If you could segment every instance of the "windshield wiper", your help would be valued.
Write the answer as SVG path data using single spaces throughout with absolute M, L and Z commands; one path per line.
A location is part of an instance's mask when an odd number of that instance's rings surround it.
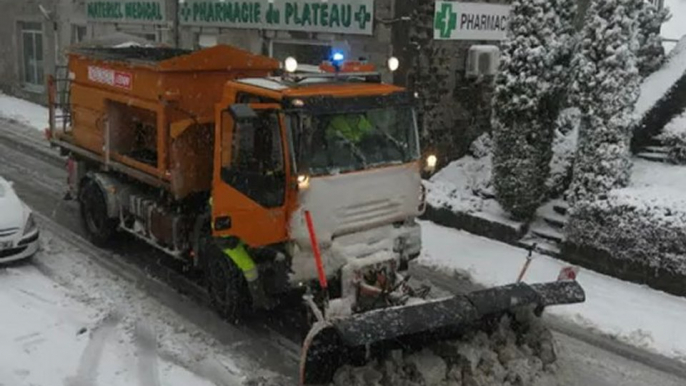
M 344 143 L 350 148 L 352 153 L 362 164 L 363 168 L 367 168 L 367 163 L 366 158 L 355 144 L 353 143 L 339 132 L 337 130 L 335 133 L 337 138 L 341 139 L 343 143 Z
M 380 129 L 377 131 L 380 131 L 389 142 L 394 145 L 401 154 L 404 159 L 406 155 L 405 156 L 406 145 L 402 143 L 393 137 L 384 130 Z

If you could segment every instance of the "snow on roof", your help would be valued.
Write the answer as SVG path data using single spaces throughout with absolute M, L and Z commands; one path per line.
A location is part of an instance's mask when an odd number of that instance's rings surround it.
M 664 97 L 671 87 L 682 77 L 686 74 L 686 36 L 684 36 L 670 53 L 665 64 L 657 71 L 646 78 L 641 85 L 640 90 L 640 94 L 635 106 L 635 115 L 640 120 L 648 111 L 652 109 L 659 100 Z
M 243 79 L 236 80 L 239 82 L 245 84 L 263 88 L 276 91 L 287 89 L 288 87 L 281 83 L 277 79 L 271 78 L 247 78 Z

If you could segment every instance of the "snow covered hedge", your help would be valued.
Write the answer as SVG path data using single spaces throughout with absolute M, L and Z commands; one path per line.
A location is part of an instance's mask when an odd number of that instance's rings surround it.
M 550 164 L 550 174 L 546 182 L 547 196 L 550 198 L 557 198 L 562 196 L 568 189 L 572 179 L 572 173 L 576 150 L 580 120 L 580 111 L 575 108 L 570 108 L 562 111 L 556 123 L 555 136 L 552 147 L 553 149 L 553 155 Z
M 663 270 L 673 274 L 686 275 L 686 201 L 667 197 L 649 189 L 627 188 L 610 192 L 606 197 L 593 201 L 579 201 L 571 212 L 565 231 L 568 243 L 580 247 L 584 247 L 603 252 L 616 259 L 657 270 Z
M 639 27 L 638 35 L 639 45 L 637 65 L 641 76 L 645 77 L 653 73 L 661 67 L 665 59 L 665 54 L 660 33 L 660 29 L 664 22 L 670 19 L 669 9 L 665 8 L 659 9 L 649 1 L 641 1 L 640 8 L 638 17 Z
M 581 34 L 578 50 L 572 62 L 574 81 L 572 85 L 574 104 L 581 110 L 581 124 L 579 132 L 579 141 L 569 198 L 571 202 L 590 200 L 597 195 L 601 195 L 615 188 L 626 186 L 629 181 L 631 161 L 629 147 L 634 122 L 632 113 L 638 96 L 640 79 L 636 65 L 638 44 L 637 34 L 638 24 L 637 18 L 640 2 L 633 0 L 592 0 Z
M 493 160 L 494 186 L 497 200 L 516 220 L 527 220 L 532 216 L 545 197 L 547 179 L 552 152 L 551 148 L 554 137 L 554 123 L 565 99 L 569 72 L 566 68 L 570 58 L 575 2 L 559 0 L 546 1 L 532 0 L 513 0 L 512 5 L 512 14 L 508 29 L 508 39 L 502 44 L 500 70 L 495 80 L 495 89 L 493 101 L 493 137 L 494 147 Z
M 670 160 L 674 163 L 681 164 L 686 164 L 686 112 L 685 112 L 673 120 L 665 126 L 663 133 L 659 137 L 662 143 L 667 147 Z

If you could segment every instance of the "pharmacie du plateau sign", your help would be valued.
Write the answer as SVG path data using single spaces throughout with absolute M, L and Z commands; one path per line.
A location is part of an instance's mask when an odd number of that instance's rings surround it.
M 251 1 L 211 0 L 182 0 L 179 11 L 180 25 L 237 28 L 246 28 L 355 34 L 371 35 L 373 32 L 374 0 L 330 0 L 326 1 L 316 0 L 255 0 Z

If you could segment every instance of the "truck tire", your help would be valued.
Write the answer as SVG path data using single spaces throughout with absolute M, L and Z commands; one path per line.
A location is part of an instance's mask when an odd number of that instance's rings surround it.
M 221 317 L 232 323 L 236 323 L 242 320 L 246 315 L 250 309 L 251 303 L 250 295 L 244 275 L 232 261 L 216 246 L 207 247 L 208 253 L 208 260 L 205 272 L 208 291 L 212 305 Z
M 96 246 L 105 247 L 110 244 L 117 228 L 118 223 L 118 219 L 109 218 L 107 214 L 107 207 L 104 194 L 97 183 L 93 179 L 89 179 L 83 182 L 79 196 L 81 216 L 84 228 L 90 241 Z

